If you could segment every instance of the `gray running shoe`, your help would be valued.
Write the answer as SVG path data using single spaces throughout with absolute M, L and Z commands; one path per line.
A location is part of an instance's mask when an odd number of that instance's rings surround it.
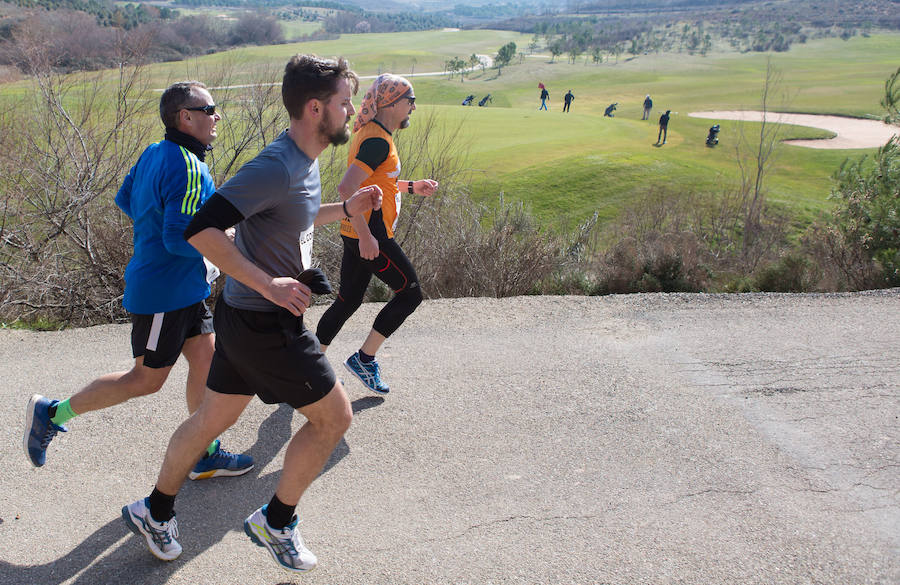
M 290 524 L 281 530 L 273 529 L 268 525 L 266 517 L 266 506 L 263 506 L 250 515 L 244 522 L 244 531 L 256 545 L 267 549 L 277 564 L 284 570 L 297 573 L 303 573 L 315 569 L 317 565 L 317 557 L 305 547 L 303 541 L 297 528 L 298 520 L 295 514 Z
M 175 540 L 178 534 L 176 521 L 174 517 L 167 522 L 156 522 L 150 515 L 148 498 L 144 498 L 122 508 L 122 517 L 126 524 L 134 533 L 144 537 L 148 547 L 153 555 L 162 560 L 169 561 L 176 559 L 182 552 L 182 546 Z

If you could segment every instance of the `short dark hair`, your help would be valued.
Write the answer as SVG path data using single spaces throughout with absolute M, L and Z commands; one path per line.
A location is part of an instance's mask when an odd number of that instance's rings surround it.
M 314 55 L 298 55 L 292 57 L 286 66 L 282 86 L 282 99 L 290 117 L 294 119 L 301 119 L 304 107 L 309 100 L 314 99 L 326 101 L 337 92 L 337 81 L 343 77 L 350 83 L 354 94 L 358 91 L 359 78 L 349 67 L 348 63 L 343 57 L 336 60 L 320 58 Z
M 206 89 L 205 85 L 198 81 L 181 81 L 173 84 L 166 89 L 161 96 L 159 108 L 161 119 L 166 128 L 176 128 L 178 112 L 182 109 L 193 104 L 198 98 L 197 89 Z

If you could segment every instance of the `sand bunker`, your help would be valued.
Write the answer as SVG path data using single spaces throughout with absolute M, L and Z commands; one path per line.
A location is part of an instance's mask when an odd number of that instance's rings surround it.
M 835 137 L 828 139 L 798 140 L 784 140 L 785 143 L 800 146 L 823 149 L 845 149 L 876 148 L 884 145 L 892 136 L 900 134 L 900 128 L 886 124 L 880 121 L 836 116 L 768 112 L 767 121 L 777 123 L 819 128 L 835 133 Z M 752 122 L 762 122 L 763 111 L 707 111 L 690 113 L 690 117 L 724 120 L 736 120 Z

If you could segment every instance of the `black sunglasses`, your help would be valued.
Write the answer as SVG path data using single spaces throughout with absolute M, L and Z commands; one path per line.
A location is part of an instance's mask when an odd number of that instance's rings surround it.
M 186 107 L 182 109 L 193 111 L 201 111 L 205 113 L 210 116 L 215 115 L 216 111 L 216 104 L 210 104 L 210 105 L 194 107 Z

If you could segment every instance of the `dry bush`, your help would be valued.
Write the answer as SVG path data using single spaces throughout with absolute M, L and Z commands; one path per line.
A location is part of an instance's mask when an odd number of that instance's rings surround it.
M 496 207 L 477 206 L 462 192 L 448 201 L 437 214 L 424 217 L 417 253 L 414 259 L 424 291 L 431 297 L 452 297 L 475 296 L 507 297 L 538 292 L 537 285 L 552 274 L 559 264 L 561 246 L 555 239 L 547 236 L 540 231 L 520 203 L 506 203 L 501 196 Z
M 116 207 L 113 199 L 123 179 L 147 144 L 162 137 L 157 111 L 159 94 L 149 87 L 140 67 L 121 67 L 118 71 L 71 75 L 55 74 L 40 50 L 30 54 L 34 91 L 15 103 L 0 103 L 0 116 L 4 130 L 0 136 L 0 190 L 3 194 L 0 230 L 0 271 L 3 285 L 0 291 L 0 319 L 47 319 L 66 324 L 89 324 L 125 318 L 121 302 L 124 270 L 132 252 L 132 224 Z M 253 155 L 284 126 L 281 116 L 280 91 L 267 79 L 261 85 L 222 90 L 221 96 L 229 105 L 226 122 L 220 126 L 219 147 L 210 161 L 218 184 L 237 168 L 241 160 Z M 229 79 L 228 71 L 222 70 L 218 79 Z
M 18 69 L 12 66 L 0 65 L 0 84 L 13 82 L 18 81 L 22 78 L 21 74 Z
M 741 189 L 726 190 L 718 195 L 677 191 L 661 186 L 651 188 L 624 210 L 616 222 L 600 228 L 585 226 L 568 251 L 565 275 L 552 285 L 569 293 L 574 288 L 589 294 L 665 291 L 701 291 L 725 286 L 721 278 L 748 278 L 757 270 L 779 260 L 786 245 L 786 222 L 764 206 L 754 218 L 753 242 L 746 242 L 749 193 Z
M 832 291 L 865 290 L 881 288 L 889 285 L 884 276 L 883 268 L 871 258 L 871 253 L 858 240 L 846 237 L 844 233 L 833 225 L 822 223 L 816 223 L 808 229 L 802 240 L 804 251 L 814 261 L 820 275 L 816 289 Z
M 32 63 L 34 91 L 17 104 L 8 126 L 15 135 L 3 151 L 4 185 L 9 216 L 0 239 L 0 260 L 6 291 L 0 309 L 3 318 L 27 318 L 38 315 L 67 322 L 84 323 L 113 319 L 123 314 L 118 302 L 122 291 L 122 274 L 130 245 L 129 229 L 112 201 L 120 182 L 146 142 L 150 128 L 143 122 L 152 103 L 144 98 L 149 91 L 142 81 L 139 67 L 85 76 L 59 75 L 36 59 Z M 113 84 L 117 98 L 110 104 L 106 87 Z
M 709 274 L 702 261 L 703 253 L 700 243 L 695 234 L 685 232 L 660 234 L 656 232 L 649 232 L 640 240 L 633 237 L 625 237 L 608 252 L 596 260 L 595 269 L 597 273 L 596 292 L 602 294 L 637 292 L 694 292 L 705 290 L 709 282 Z

